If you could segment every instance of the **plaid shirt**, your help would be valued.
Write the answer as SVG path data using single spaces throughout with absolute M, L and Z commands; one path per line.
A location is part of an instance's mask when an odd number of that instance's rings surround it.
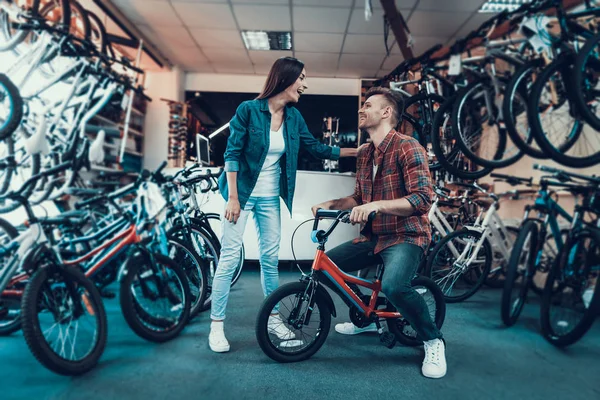
M 431 240 L 431 229 L 427 214 L 430 207 L 433 194 L 427 155 L 425 149 L 414 139 L 392 129 L 376 149 L 373 143 L 363 145 L 358 149 L 355 192 L 352 196 L 359 205 L 380 200 L 392 200 L 404 198 L 415 208 L 414 215 L 407 217 L 378 214 L 372 224 L 372 234 L 376 235 L 377 243 L 375 249 L 375 254 L 393 245 L 401 243 L 409 243 L 414 244 L 426 250 Z M 366 232 L 356 242 L 371 240 L 371 233 Z M 374 182 L 372 178 L 374 161 L 378 167 Z

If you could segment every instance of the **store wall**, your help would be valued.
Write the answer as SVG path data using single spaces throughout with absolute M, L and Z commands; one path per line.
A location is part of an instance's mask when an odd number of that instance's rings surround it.
M 165 72 L 148 72 L 146 79 L 146 94 L 153 100 L 148 105 L 145 120 L 144 135 L 145 133 L 144 146 L 144 167 L 151 170 L 155 168 L 167 159 L 168 149 L 168 134 L 169 108 L 166 102 L 160 100 L 163 99 L 179 101 L 184 101 L 184 85 L 185 73 L 177 67 L 172 70 Z
M 223 92 L 256 93 L 260 92 L 266 79 L 266 76 L 250 75 L 236 75 L 193 73 L 187 73 L 185 79 L 185 90 L 192 91 Z M 308 84 L 307 94 L 340 95 L 347 95 L 358 96 L 360 91 L 360 79 L 320 78 L 316 77 L 312 78 L 309 76 L 307 80 Z

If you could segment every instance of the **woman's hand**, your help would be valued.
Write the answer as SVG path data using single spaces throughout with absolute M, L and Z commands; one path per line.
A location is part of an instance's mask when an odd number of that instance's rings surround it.
M 240 215 L 241 211 L 241 209 L 240 204 L 238 199 L 230 199 L 227 204 L 227 206 L 225 212 L 225 219 L 230 222 L 234 224 L 236 223 Z

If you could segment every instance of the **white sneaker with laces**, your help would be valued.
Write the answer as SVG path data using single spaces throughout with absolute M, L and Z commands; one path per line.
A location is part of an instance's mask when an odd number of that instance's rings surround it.
M 373 323 L 363 328 L 359 328 L 349 321 L 348 323 L 341 323 L 335 325 L 335 331 L 341 334 L 348 335 L 354 335 L 367 332 L 377 332 L 377 326 Z
M 214 321 L 211 325 L 211 329 L 209 335 L 209 346 L 212 351 L 219 353 L 228 352 L 230 349 L 230 345 L 225 336 L 222 322 L 215 324 Z
M 277 336 L 281 340 L 288 340 L 295 339 L 295 335 L 294 332 L 287 328 L 281 319 L 279 315 L 271 316 L 269 317 L 268 324 L 268 332 Z
M 435 339 L 424 342 L 425 356 L 422 366 L 422 372 L 425 377 L 432 378 L 442 378 L 447 373 L 447 367 L 445 355 L 445 344 L 443 340 L 439 339 Z

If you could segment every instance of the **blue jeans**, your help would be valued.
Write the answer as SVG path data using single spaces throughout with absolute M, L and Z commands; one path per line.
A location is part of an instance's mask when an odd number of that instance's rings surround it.
M 250 214 L 253 214 L 258 236 L 261 272 L 261 281 L 264 295 L 267 296 L 279 286 L 278 263 L 278 257 L 280 245 L 281 229 L 280 206 L 279 196 L 272 197 L 250 197 L 244 208 L 241 212 L 236 224 L 223 219 L 222 226 L 222 236 L 220 257 L 212 284 L 212 296 L 211 319 L 216 320 L 224 320 L 233 275 L 238 264 L 246 223 Z
M 382 286 L 382 291 L 399 312 L 409 321 L 421 340 L 426 341 L 444 337 L 431 318 L 428 307 L 421 295 L 412 288 L 411 281 L 415 276 L 417 268 L 424 254 L 422 249 L 416 245 L 405 243 L 396 244 L 381 251 L 378 255 L 374 255 L 375 241 L 360 242 L 355 244 L 351 240 L 327 251 L 327 256 L 344 272 L 351 272 L 383 262 L 385 269 L 381 282 Z

